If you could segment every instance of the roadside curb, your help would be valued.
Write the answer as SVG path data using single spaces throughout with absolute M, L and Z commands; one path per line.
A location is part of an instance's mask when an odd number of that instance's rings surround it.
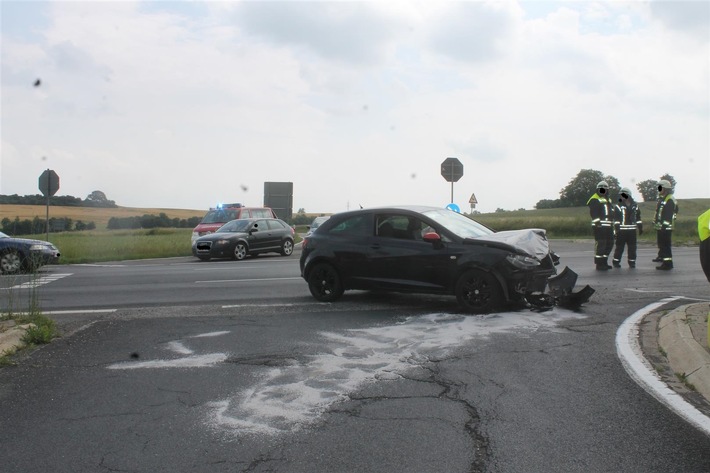
M 710 307 L 709 303 L 695 303 L 678 307 L 661 317 L 658 322 L 658 342 L 660 347 L 665 353 L 672 371 L 682 378 L 706 399 L 710 402 L 710 349 L 707 345 L 708 322 L 707 320 Z

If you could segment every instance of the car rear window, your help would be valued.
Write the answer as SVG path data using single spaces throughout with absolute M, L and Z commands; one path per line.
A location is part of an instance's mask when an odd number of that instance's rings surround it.
M 330 228 L 327 233 L 332 235 L 351 236 L 368 236 L 373 234 L 371 223 L 372 220 L 370 215 L 358 215 L 346 219 Z
M 282 230 L 286 228 L 284 223 L 278 220 L 267 220 L 269 229 L 274 230 Z
M 269 218 L 273 217 L 272 213 L 270 209 L 264 209 L 250 209 L 251 215 L 252 217 L 259 218 Z

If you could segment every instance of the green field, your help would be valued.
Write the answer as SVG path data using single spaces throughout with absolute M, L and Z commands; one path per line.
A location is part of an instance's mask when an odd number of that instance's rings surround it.
M 186 256 L 191 255 L 191 229 L 160 228 L 148 230 L 99 230 L 75 232 L 49 233 L 49 238 L 61 251 L 61 262 L 68 264 Z M 592 239 L 589 215 L 586 207 L 502 212 L 474 215 L 475 219 L 498 231 L 526 228 L 545 228 L 550 239 Z M 674 245 L 697 245 L 699 241 L 697 231 L 697 217 L 710 208 L 710 199 L 689 199 L 678 201 L 679 211 L 673 238 Z M 655 207 L 654 201 L 640 203 L 645 232 L 639 239 L 655 244 L 655 233 L 652 223 Z M 181 215 L 190 214 L 194 215 L 195 211 L 170 210 L 167 212 Z M 81 212 L 72 208 L 72 219 L 81 220 Z M 84 221 L 90 221 L 92 217 L 97 218 L 96 209 L 87 209 L 92 211 Z M 50 215 L 61 217 L 59 209 L 50 208 Z M 10 215 L 12 206 L 3 206 L 3 214 Z M 139 214 L 151 214 L 151 209 L 139 209 Z M 33 238 L 45 239 L 45 235 L 24 235 Z M 306 227 L 297 227 L 297 233 L 305 233 Z M 156 215 L 165 209 L 155 210 Z M 121 214 L 131 214 L 124 209 Z M 101 221 L 106 221 L 106 217 L 100 217 Z

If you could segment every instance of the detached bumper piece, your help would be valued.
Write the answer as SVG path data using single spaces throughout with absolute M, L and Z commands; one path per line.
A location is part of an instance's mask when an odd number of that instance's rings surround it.
M 534 294 L 530 294 L 526 295 L 525 300 L 533 310 L 538 310 L 542 311 L 549 310 L 556 306 L 572 309 L 577 309 L 584 303 L 588 301 L 595 291 L 594 289 L 587 285 L 575 293 L 574 290 L 578 276 L 576 273 L 567 267 L 557 275 L 548 279 L 547 284 L 549 289 L 548 293 Z
M 548 280 L 549 293 L 555 298 L 557 305 L 567 308 L 574 309 L 578 308 L 584 303 L 588 301 L 595 291 L 594 289 L 587 285 L 577 292 L 573 292 L 578 276 L 576 273 L 567 267 L 562 272 Z

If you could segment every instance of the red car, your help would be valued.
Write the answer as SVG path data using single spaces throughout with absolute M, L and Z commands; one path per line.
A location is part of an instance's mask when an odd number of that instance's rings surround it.
M 247 218 L 277 218 L 276 214 L 271 208 L 261 207 L 246 207 L 239 203 L 233 203 L 231 204 L 220 204 L 215 208 L 211 208 L 203 218 L 201 222 L 193 229 L 191 240 L 193 245 L 196 239 L 202 236 L 213 233 L 223 225 L 231 220 Z

